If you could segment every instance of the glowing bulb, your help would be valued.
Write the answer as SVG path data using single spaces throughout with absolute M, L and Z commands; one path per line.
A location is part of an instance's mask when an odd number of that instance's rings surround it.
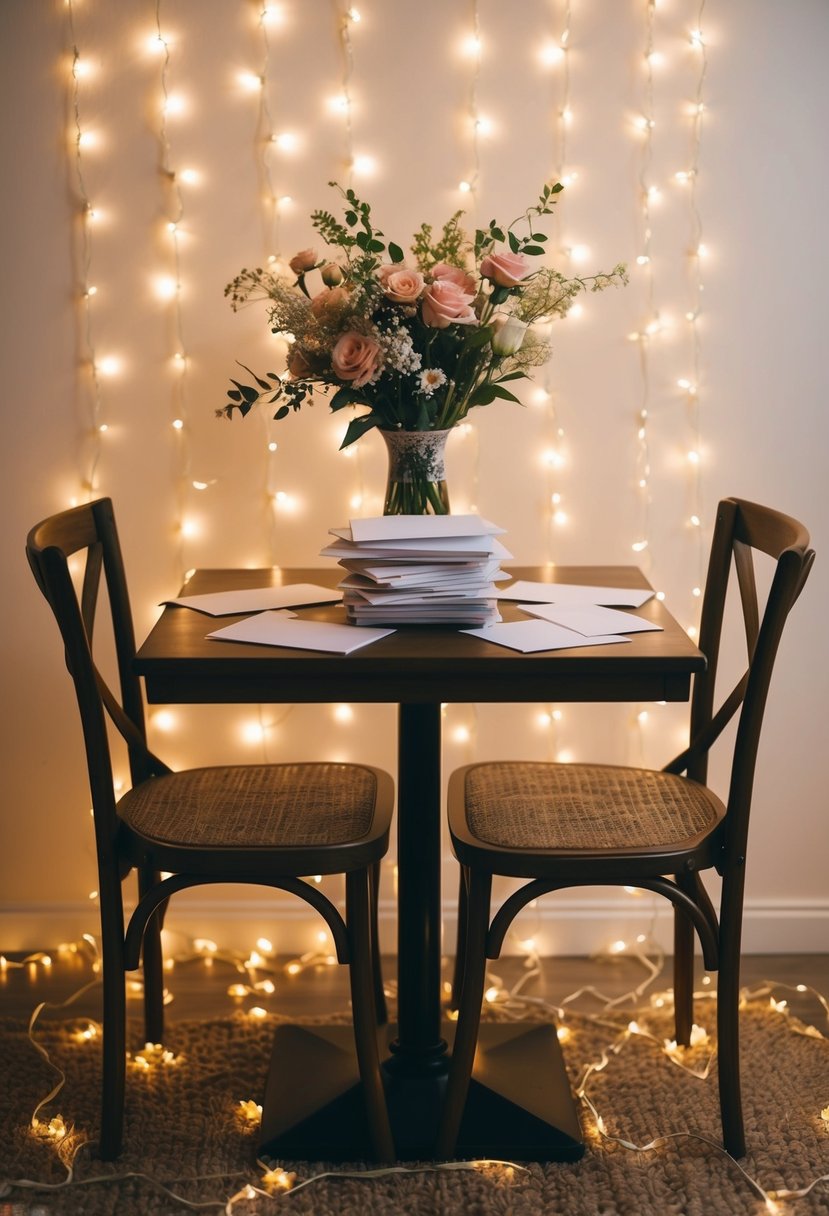
M 264 728 L 261 723 L 254 721 L 243 725 L 241 732 L 242 737 L 245 742 L 252 744 L 261 743 L 265 737 L 265 733 Z
M 328 105 L 331 110 L 340 113 L 344 113 L 349 109 L 350 103 L 348 96 L 342 93 L 334 96 L 329 99 Z
M 688 461 L 693 464 L 698 464 L 700 459 L 698 451 L 692 449 L 688 451 L 687 456 Z
M 175 729 L 176 723 L 175 715 L 170 711 L 166 710 L 162 710 L 152 714 L 152 723 L 159 731 L 168 732 Z
M 250 72 L 243 72 L 238 74 L 237 79 L 239 84 L 246 90 L 252 92 L 260 90 L 264 85 L 263 77 Z
M 346 14 L 349 21 L 355 24 L 359 23 L 362 19 L 359 10 L 353 7 L 350 7 Z
M 463 50 L 465 54 L 471 57 L 476 57 L 481 54 L 482 46 L 481 39 L 475 35 L 470 35 L 463 41 Z
M 201 179 L 201 176 L 198 170 L 191 168 L 184 168 L 178 175 L 182 181 L 188 184 L 198 184 Z
M 164 38 L 157 34 L 147 37 L 146 45 L 147 49 L 154 53 L 164 53 L 167 48 L 167 44 Z
M 471 183 L 466 180 L 461 180 L 458 187 L 462 193 L 467 193 L 471 192 L 472 188 Z
M 298 137 L 293 132 L 283 132 L 273 137 L 273 141 L 278 148 L 283 151 L 288 152 L 296 150 L 298 143 Z
M 469 741 L 470 737 L 470 732 L 468 727 L 464 726 L 457 726 L 453 732 L 453 740 L 457 743 L 465 743 Z
M 156 295 L 161 299 L 174 299 L 179 290 L 179 285 L 175 279 L 169 276 L 159 276 L 155 282 L 155 287 Z
M 365 154 L 354 157 L 353 166 L 355 172 L 359 174 L 368 175 L 375 173 L 377 167 L 375 158 Z
M 541 50 L 539 54 L 542 63 L 546 65 L 552 65 L 562 60 L 565 54 L 565 49 L 561 45 L 553 43 L 547 43 Z
M 179 418 L 173 420 L 172 424 L 173 429 L 179 431 L 183 430 L 185 424 L 183 420 Z
M 347 704 L 336 705 L 333 711 L 333 715 L 336 720 L 343 723 L 352 721 L 354 714 L 352 707 Z
M 183 96 L 179 94 L 170 94 L 165 98 L 162 109 L 166 115 L 174 116 L 183 113 L 186 109 L 186 102 Z
M 645 265 L 649 264 L 650 260 L 649 256 L 644 254 L 637 256 L 636 261 L 638 265 Z
M 643 539 L 638 541 L 634 542 L 631 547 L 634 552 L 641 552 L 645 550 L 648 546 L 648 541 Z
M 268 450 L 271 452 L 275 452 L 278 448 L 278 444 L 274 441 L 268 442 Z
M 116 375 L 121 371 L 122 365 L 121 360 L 116 356 L 107 356 L 96 363 L 96 370 L 101 374 L 107 376 L 112 376 Z

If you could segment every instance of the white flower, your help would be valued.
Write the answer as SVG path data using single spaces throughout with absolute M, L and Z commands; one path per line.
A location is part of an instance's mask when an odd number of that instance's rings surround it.
M 493 318 L 493 335 L 491 341 L 492 349 L 495 354 L 502 357 L 514 354 L 519 350 L 524 340 L 528 325 L 515 316 L 507 316 L 499 315 Z
M 446 375 L 440 368 L 428 368 L 420 372 L 419 380 L 421 389 L 426 396 L 431 396 L 435 389 L 446 383 Z

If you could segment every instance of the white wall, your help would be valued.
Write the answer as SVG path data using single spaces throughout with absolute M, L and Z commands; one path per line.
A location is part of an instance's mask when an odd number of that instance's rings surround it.
M 57 638 L 22 557 L 30 525 L 94 491 L 115 498 L 141 636 L 189 567 L 307 563 L 361 492 L 364 513 L 376 512 L 385 477 L 380 438 L 370 435 L 351 459 L 337 452 L 343 424 L 320 404 L 281 424 L 215 420 L 235 358 L 267 371 L 281 358 L 259 310 L 232 314 L 222 290 L 238 269 L 312 244 L 309 211 L 337 205 L 328 180 L 347 181 L 349 155 L 375 157 L 374 174 L 352 176 L 387 234 L 404 244 L 423 219 L 437 225 L 464 204 L 472 222 L 518 216 L 546 179 L 577 170 L 550 231 L 557 264 L 567 270 L 566 246 L 587 245 L 586 272 L 629 262 L 630 287 L 585 299 L 584 315 L 557 325 L 554 357 L 521 408 L 502 403 L 480 411 L 471 435 L 452 437 L 450 476 L 455 510 L 471 504 L 506 527 L 519 562 L 640 562 L 684 625 L 694 625 L 702 563 L 717 499 L 729 493 L 768 502 L 802 518 L 812 529 L 819 561 L 782 648 L 760 764 L 748 882 L 747 948 L 755 951 L 827 949 L 825 794 L 818 780 L 829 708 L 824 611 L 827 602 L 826 237 L 829 6 L 822 0 L 709 0 L 703 9 L 706 57 L 688 41 L 701 7 L 693 0 L 662 0 L 652 20 L 652 93 L 644 65 L 649 35 L 647 0 L 572 0 L 568 64 L 543 65 L 538 51 L 564 31 L 564 1 L 361 0 L 361 21 L 343 32 L 335 2 L 283 0 L 280 23 L 260 25 L 263 4 L 229 0 L 161 0 L 158 10 L 169 57 L 147 50 L 157 11 L 151 0 L 5 0 L 0 7 L 4 381 L 3 807 L 0 852 L 0 947 L 48 946 L 96 927 L 94 858 L 78 731 Z M 394 767 L 394 713 L 389 707 L 356 707 L 350 725 L 335 721 L 329 707 L 173 707 L 174 728 L 152 739 L 173 764 L 334 754 Z M 664 762 L 680 744 L 685 708 L 652 706 L 647 724 L 637 723 L 638 707 L 566 707 L 555 727 L 538 727 L 539 707 L 462 707 L 447 710 L 446 770 L 473 757 L 500 754 Z M 169 924 L 243 950 L 263 931 L 284 950 L 307 946 L 312 929 L 290 909 L 234 892 L 181 901 Z M 592 891 L 547 901 L 534 922 L 549 950 L 579 952 L 652 925 L 652 903 Z M 179 208 L 179 302 L 157 298 L 156 279 L 176 275 L 174 240 L 165 226 Z M 661 188 L 651 208 L 651 264 L 637 265 L 646 237 L 642 183 Z M 647 405 L 648 503 L 636 486 L 644 445 L 637 432 Z M 477 12 L 482 43 L 480 66 L 459 50 Z M 353 102 L 350 125 L 326 103 L 347 85 Z M 186 106 L 163 125 L 159 107 L 163 86 Z M 119 374 L 92 379 L 89 360 L 120 359 Z M 631 340 L 658 312 L 664 328 L 645 345 Z M 383 904 L 389 945 L 393 942 L 391 861 Z M 295 133 L 296 151 L 265 145 L 266 134 Z M 197 184 L 167 178 L 158 167 L 198 170 Z M 551 522 L 550 493 L 560 492 L 568 523 Z M 492 134 L 471 138 L 472 115 L 492 120 Z M 242 71 L 264 77 L 264 94 L 239 85 Z M 242 734 L 250 723 L 265 725 L 265 742 L 250 744 Z M 297 500 L 293 514 L 270 505 L 277 490 Z M 706 104 L 697 145 L 689 102 Z M 655 119 L 649 143 L 633 124 L 643 113 Z M 695 190 L 675 180 L 698 157 Z M 447 862 L 446 921 L 451 923 L 454 876 Z M 91 74 L 72 79 L 72 44 Z M 555 443 L 567 459 L 558 470 L 543 463 Z M 697 441 L 702 457 L 697 478 L 685 454 Z M 697 404 L 675 382 L 697 377 Z M 275 225 L 268 200 L 289 194 Z M 91 226 L 80 211 L 86 200 L 102 214 Z M 457 184 L 477 173 L 477 190 L 463 196 Z M 186 353 L 186 376 L 172 362 L 177 349 Z M 567 102 L 574 116 L 566 130 L 558 113 Z M 700 225 L 708 256 L 695 260 Z M 76 147 L 79 129 L 97 141 Z

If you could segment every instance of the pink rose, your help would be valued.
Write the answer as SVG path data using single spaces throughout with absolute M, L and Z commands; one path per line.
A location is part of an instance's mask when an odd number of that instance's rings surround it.
M 480 268 L 482 276 L 499 286 L 506 287 L 511 287 L 516 285 L 528 276 L 532 271 L 531 263 L 525 255 L 508 252 L 487 255 L 483 260 Z
M 380 347 L 374 339 L 353 331 L 348 331 L 339 338 L 332 350 L 331 355 L 332 368 L 340 379 L 353 382 L 355 388 L 366 384 L 373 376 L 378 367 L 380 354 Z
M 460 287 L 462 291 L 475 295 L 477 288 L 475 277 L 463 269 L 447 263 L 441 262 L 433 266 L 430 273 L 434 281 L 445 280 L 451 281 Z
M 424 290 L 425 284 L 423 275 L 419 272 L 397 264 L 381 266 L 378 274 L 384 293 L 388 299 L 401 304 L 410 304 L 415 303 Z
M 313 297 L 310 304 L 310 309 L 313 315 L 323 321 L 336 321 L 339 316 L 348 303 L 349 299 L 349 292 L 344 287 L 334 287 L 329 289 L 327 288 Z
M 422 315 L 425 325 L 435 328 L 445 328 L 452 324 L 478 324 L 478 319 L 471 306 L 474 299 L 473 295 L 464 291 L 455 283 L 448 279 L 441 279 L 431 284 L 422 300 Z
M 290 269 L 298 276 L 314 268 L 317 262 L 317 254 L 314 249 L 308 248 L 297 253 L 289 262 Z

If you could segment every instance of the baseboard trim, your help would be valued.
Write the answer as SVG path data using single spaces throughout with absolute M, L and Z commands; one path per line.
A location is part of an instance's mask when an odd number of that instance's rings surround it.
M 541 955 L 586 956 L 608 950 L 617 941 L 631 945 L 642 934 L 670 953 L 672 946 L 672 911 L 664 900 L 645 896 L 608 899 L 570 898 L 559 895 L 522 914 L 505 946 L 504 954 L 521 954 L 520 940 L 532 937 Z M 173 900 L 167 919 L 168 950 L 186 952 L 195 937 L 212 939 L 223 951 L 250 951 L 260 937 L 267 937 L 279 954 L 300 954 L 320 947 L 321 921 L 296 899 L 214 900 L 199 898 Z M 829 951 L 829 900 L 753 899 L 745 901 L 742 950 L 745 954 L 822 953 Z M 60 943 L 78 941 L 84 933 L 99 937 L 97 914 L 87 903 L 0 905 L 0 950 L 6 952 L 56 949 Z M 396 952 L 396 911 L 393 901 L 381 901 L 380 918 L 381 947 L 384 953 Z M 445 951 L 453 954 L 456 925 L 454 900 L 446 899 L 443 907 Z

